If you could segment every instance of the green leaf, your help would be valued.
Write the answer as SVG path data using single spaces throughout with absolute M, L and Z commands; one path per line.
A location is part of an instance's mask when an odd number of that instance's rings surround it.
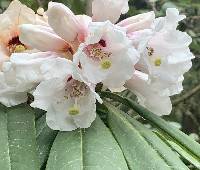
M 155 133 L 172 148 L 178 153 L 185 159 L 195 166 L 196 168 L 200 169 L 200 162 L 191 155 L 180 146 L 180 145 L 173 141 L 173 139 L 166 135 L 160 132 L 158 132 L 156 131 Z
M 0 165 L 1 169 L 6 170 L 10 170 L 11 168 L 10 158 L 9 153 L 9 146 L 8 139 L 7 122 L 7 115 L 6 110 L 4 106 L 0 105 L 0 137 L 1 135 L 0 144 Z
M 39 7 L 38 1 L 36 0 L 20 0 L 22 4 L 23 3 L 24 4 L 30 8 L 34 9 L 32 10 L 37 10 Z
M 26 105 L 21 105 L 11 108 L 7 109 L 7 111 L 1 107 L 0 110 L 0 133 L 1 137 L 0 144 L 1 142 L 0 153 L 0 158 L 2 158 L 0 161 L 0 165 L 1 169 L 6 170 L 11 170 L 9 169 L 18 170 L 38 170 L 39 168 L 39 164 L 38 155 L 36 149 L 36 144 L 35 123 L 35 119 L 33 109 Z
M 200 162 L 192 157 L 191 155 L 187 153 L 184 149 L 174 142 L 169 140 L 169 142 L 168 140 L 169 144 L 173 147 L 171 148 L 175 148 L 173 149 L 182 155 L 180 156 L 182 156 L 192 164 L 199 169 L 200 169 Z
M 103 123 L 98 116 L 90 128 L 84 130 L 82 129 L 77 130 L 70 132 L 59 132 L 57 136 L 51 151 L 49 159 L 47 165 L 47 170 L 56 170 L 54 169 L 71 170 L 100 170 L 104 169 L 109 170 L 115 170 L 117 169 L 128 170 L 123 154 L 118 145 L 113 137 L 110 132 Z
M 181 131 L 176 128 L 175 128 L 172 126 L 167 122 L 165 120 L 149 111 L 140 105 L 126 98 L 124 98 L 118 95 L 108 92 L 102 92 L 101 95 L 118 101 L 128 106 L 134 110 L 141 116 L 147 120 L 153 125 L 157 128 L 162 132 L 169 136 L 171 138 L 185 150 L 189 154 L 198 162 L 200 162 L 200 144 L 199 144 L 193 140 L 188 136 Z
M 166 162 L 170 167 L 173 167 L 173 169 L 181 170 L 186 169 L 188 169 L 186 165 L 181 161 L 177 154 L 172 151 L 170 147 L 167 145 L 149 129 L 147 128 L 142 124 L 133 118 L 128 115 L 124 113 L 122 113 L 132 125 L 145 139 L 159 154 Z
M 35 116 L 36 121 L 37 120 L 43 116 L 46 112 L 46 111 L 36 108 L 34 108 Z
M 37 149 L 39 154 L 40 166 L 41 168 L 46 166 L 45 165 L 45 164 L 49 156 L 50 150 L 55 139 L 57 134 L 57 131 L 55 131 L 49 128 L 46 123 L 46 116 L 44 115 L 39 119 L 38 119 L 36 123 L 36 127 L 37 145 Z
M 113 133 L 122 149 L 126 159 L 131 170 L 132 169 L 144 169 L 142 170 L 151 169 L 158 169 L 162 170 L 167 169 L 186 170 L 188 169 L 168 146 L 154 134 L 150 130 L 146 129 L 143 125 L 127 116 L 119 110 L 106 102 L 109 112 L 108 117 L 108 124 Z

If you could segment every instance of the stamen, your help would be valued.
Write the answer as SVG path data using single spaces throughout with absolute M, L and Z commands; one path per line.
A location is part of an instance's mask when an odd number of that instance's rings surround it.
M 109 58 L 112 54 L 113 53 L 108 52 L 103 49 L 104 46 L 106 46 L 105 42 L 103 41 L 105 40 L 101 40 L 100 42 L 96 44 L 88 45 L 84 50 L 85 54 L 89 56 L 91 58 L 96 61 L 99 61 L 103 59 Z
M 67 80 L 67 84 L 69 85 L 67 85 L 65 90 L 67 95 L 66 94 L 67 98 L 78 98 L 83 96 L 87 93 L 88 89 L 87 85 L 85 83 L 77 81 L 78 80 L 75 80 L 71 77 L 70 76 Z
M 160 66 L 162 63 L 161 58 L 157 58 L 154 62 L 155 67 L 156 66 Z
M 112 64 L 110 60 L 105 59 L 103 60 L 102 60 L 100 64 L 101 64 L 101 68 L 107 70 L 105 69 L 109 69 L 110 68 Z
M 26 49 L 24 45 L 17 45 L 14 50 L 14 53 L 20 53 L 25 51 Z

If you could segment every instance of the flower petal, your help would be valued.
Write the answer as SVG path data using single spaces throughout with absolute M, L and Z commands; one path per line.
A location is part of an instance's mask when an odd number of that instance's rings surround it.
M 84 42 L 85 41 L 85 37 L 87 37 L 88 31 L 88 27 L 91 22 L 92 22 L 92 18 L 86 15 L 77 15 L 76 17 L 79 22 L 80 26 L 79 24 L 79 30 L 80 30 L 78 34 L 78 39 L 80 42 Z
M 118 25 L 122 27 L 125 27 L 127 29 L 127 33 L 129 33 L 137 31 L 146 29 L 150 29 L 155 19 L 155 14 L 152 10 L 152 12 L 149 12 L 141 14 L 134 16 L 131 17 L 124 20 L 123 20 L 116 25 Z
M 0 72 L 2 69 L 3 62 L 7 61 L 8 59 L 9 61 L 9 57 L 7 53 L 7 49 L 2 45 L 0 45 Z
M 67 41 L 74 41 L 75 37 L 76 38 L 79 31 L 79 22 L 78 20 L 71 10 L 64 5 L 60 3 L 49 2 L 49 7 L 47 13 L 48 17 L 48 21 L 50 25 L 57 34 L 61 37 Z
M 164 96 L 160 95 L 162 90 L 163 89 L 156 89 L 151 86 L 152 85 L 148 83 L 148 77 L 146 74 L 136 71 L 132 79 L 128 81 L 127 80 L 126 87 L 137 95 L 139 102 L 142 105 L 154 113 L 160 116 L 170 114 L 170 113 L 172 109 L 172 105 L 169 96 Z
M 14 23 L 18 25 L 28 23 L 34 23 L 35 21 L 35 17 L 36 17 L 35 13 L 32 9 L 27 7 L 27 6 L 23 4 L 18 0 L 13 0 L 10 4 L 6 11 L 2 14 L 4 15 L 8 15 L 6 16 L 12 19 L 14 25 Z
M 65 112 L 55 109 L 54 107 L 50 107 L 47 111 L 46 116 L 46 120 L 47 124 L 50 128 L 54 130 L 65 131 L 70 131 L 74 130 L 78 128 L 74 122 L 73 118 L 71 118 L 67 116 L 67 111 L 63 111 Z
M 128 12 L 129 8 L 128 4 L 128 0 L 94 0 L 92 4 L 92 8 L 93 18 L 94 21 L 104 21 L 109 20 L 113 23 L 117 22 L 120 17 L 121 14 L 124 14 Z
M 43 76 L 45 80 L 46 79 L 50 79 L 54 78 L 65 77 L 65 76 L 70 74 L 71 76 L 73 71 L 73 66 L 71 61 L 64 58 L 57 57 L 59 58 L 53 58 L 49 60 L 42 64 L 40 68 Z
M 82 113 L 75 116 L 74 117 L 74 122 L 76 123 L 77 127 L 83 128 L 87 128 L 91 126 L 91 123 L 95 120 L 96 116 L 96 98 L 93 92 L 90 91 L 88 95 L 83 97 L 78 100 L 78 102 L 77 102 L 80 108 L 80 112 Z
M 56 35 L 50 27 L 43 26 L 37 25 L 25 24 L 20 26 L 20 41 L 26 45 L 27 45 L 42 51 L 55 51 L 59 52 L 66 51 L 69 47 L 69 45 L 62 39 Z

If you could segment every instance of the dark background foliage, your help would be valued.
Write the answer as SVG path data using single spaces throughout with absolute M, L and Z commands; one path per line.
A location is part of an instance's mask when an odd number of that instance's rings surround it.
M 130 7 L 130 11 L 125 15 L 121 17 L 123 18 L 147 11 L 154 10 L 157 16 L 161 16 L 165 15 L 166 8 L 171 7 L 175 7 L 179 9 L 183 13 L 187 16 L 187 19 L 182 22 L 179 27 L 180 30 L 185 31 L 193 38 L 193 42 L 191 45 L 191 49 L 197 58 L 193 60 L 193 67 L 185 76 L 184 87 L 184 91 L 179 95 L 172 97 L 173 105 L 174 105 L 172 113 L 170 116 L 166 116 L 165 119 L 171 122 L 175 126 L 179 128 L 192 137 L 196 139 L 194 140 L 200 141 L 200 79 L 200 25 L 200 0 L 139 0 L 129 0 Z M 90 0 L 56 0 L 69 6 L 76 14 L 90 12 L 88 3 L 89 4 Z M 46 9 L 47 8 L 48 0 L 20 0 L 24 3 L 30 7 L 36 10 L 40 6 Z M 9 4 L 10 0 L 0 0 L 0 13 L 4 11 Z

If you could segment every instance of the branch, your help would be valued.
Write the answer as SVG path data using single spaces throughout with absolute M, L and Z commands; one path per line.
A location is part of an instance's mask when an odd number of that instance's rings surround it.
M 195 87 L 190 91 L 179 98 L 175 100 L 171 103 L 173 103 L 173 106 L 175 106 L 186 100 L 190 98 L 194 95 L 199 91 L 200 91 L 200 84 Z

